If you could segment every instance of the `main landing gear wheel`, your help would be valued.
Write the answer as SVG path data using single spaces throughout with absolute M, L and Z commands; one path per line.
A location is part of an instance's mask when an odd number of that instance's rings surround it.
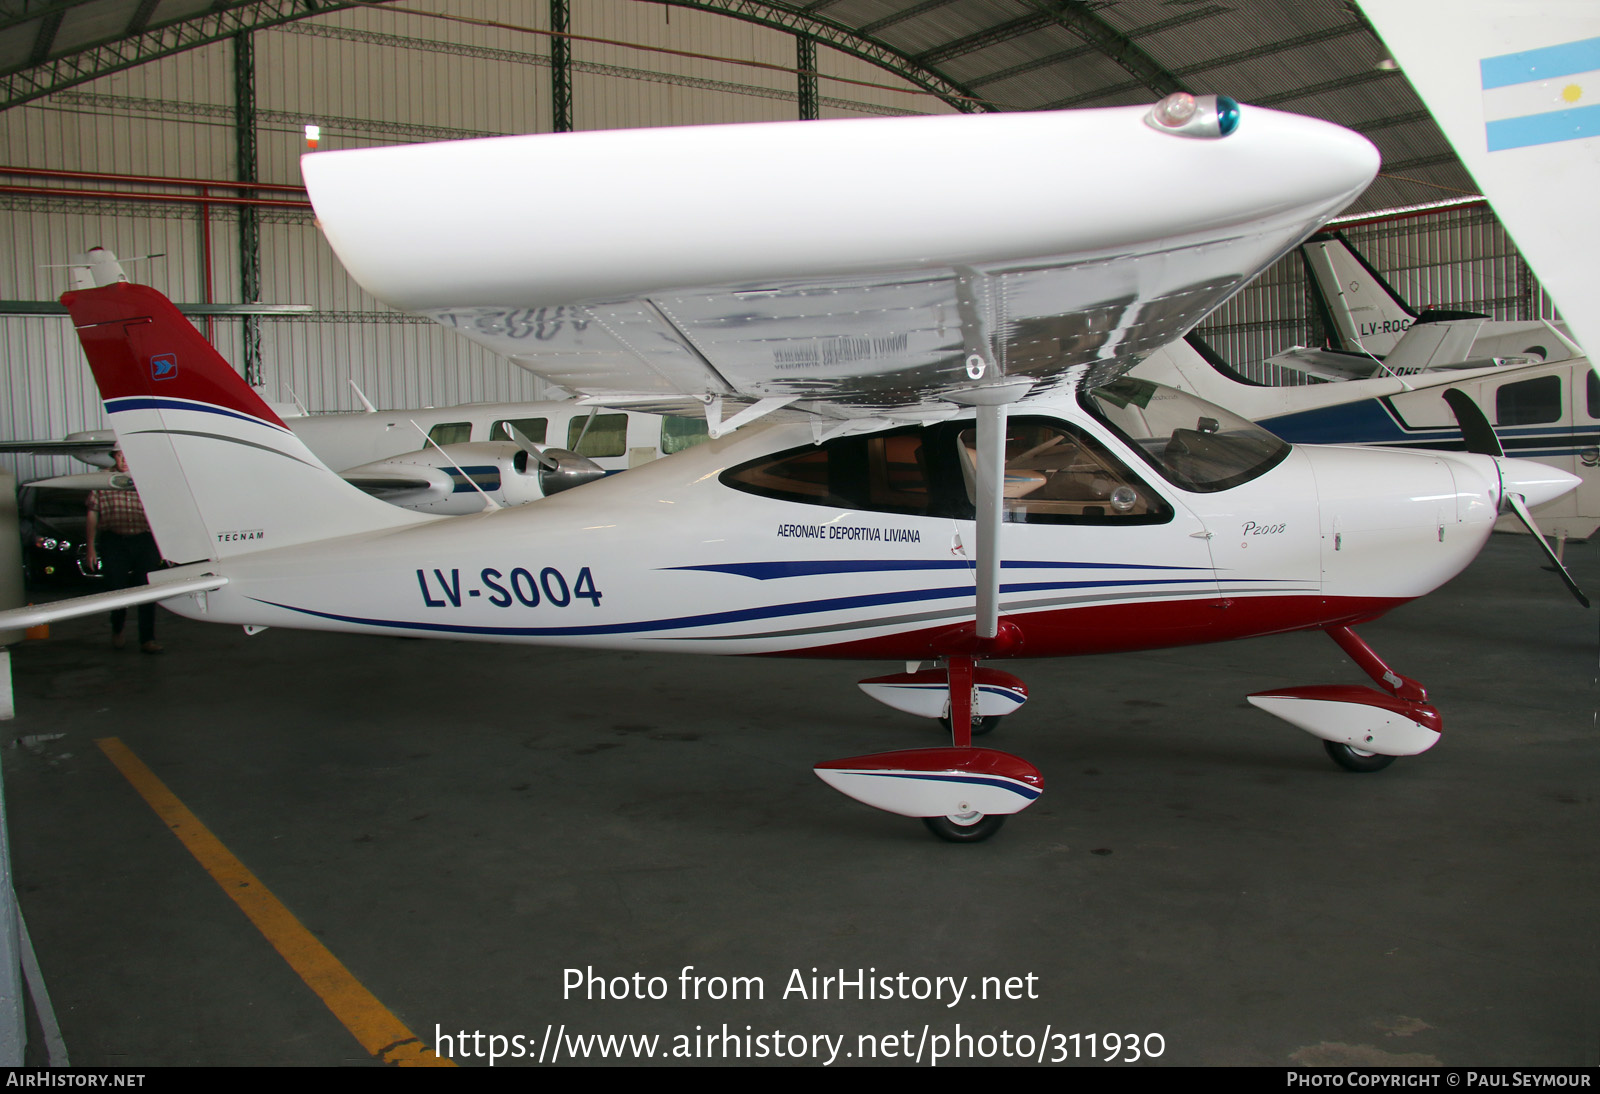
M 975 737 L 986 735 L 998 727 L 1004 715 L 995 715 L 981 716 L 973 715 L 971 719 L 971 735 Z M 952 731 L 951 719 L 947 716 L 941 716 L 939 721 L 946 731 Z
M 1330 758 L 1341 767 L 1349 771 L 1359 773 L 1367 773 L 1379 771 L 1393 763 L 1397 757 L 1364 751 L 1347 744 L 1324 740 L 1324 747 Z
M 948 842 L 974 843 L 986 840 L 999 831 L 1006 819 L 1006 814 L 971 813 L 923 818 L 924 823 L 933 834 Z

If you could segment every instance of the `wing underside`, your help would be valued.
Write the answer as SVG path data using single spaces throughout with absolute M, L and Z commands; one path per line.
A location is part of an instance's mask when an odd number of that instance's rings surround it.
M 1035 383 L 1034 395 L 1094 366 L 1096 379 L 1110 379 L 1188 330 L 1278 254 L 1278 247 L 1264 240 L 1253 250 L 1232 239 L 1227 261 L 1233 268 L 1219 272 L 1205 253 L 1168 251 L 940 276 L 907 276 L 692 293 L 548 309 L 456 308 L 430 310 L 430 317 L 568 389 L 594 397 L 693 394 L 792 400 L 834 407 L 845 416 L 932 408 L 948 393 L 972 387 L 968 358 L 989 348 L 996 375 Z M 963 297 L 972 298 L 983 329 L 997 333 L 975 341 L 963 316 Z

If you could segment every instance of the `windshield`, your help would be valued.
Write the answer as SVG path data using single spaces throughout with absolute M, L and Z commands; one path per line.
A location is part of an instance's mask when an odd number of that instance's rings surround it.
M 1194 492 L 1214 492 L 1229 489 L 1260 476 L 1286 458 L 1292 446 L 1254 423 L 1190 394 L 1144 380 L 1125 377 L 1110 384 L 1081 392 L 1080 400 L 1085 409 L 1129 443 L 1161 475 L 1176 486 Z

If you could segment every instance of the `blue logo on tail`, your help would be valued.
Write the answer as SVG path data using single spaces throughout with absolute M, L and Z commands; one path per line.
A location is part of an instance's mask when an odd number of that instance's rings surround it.
M 175 355 L 171 354 L 154 355 L 150 360 L 151 379 L 159 381 L 172 378 L 177 375 L 177 364 Z

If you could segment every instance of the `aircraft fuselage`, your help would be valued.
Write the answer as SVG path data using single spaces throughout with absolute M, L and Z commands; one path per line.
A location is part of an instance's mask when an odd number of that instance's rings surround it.
M 961 493 L 960 446 L 971 421 L 951 420 L 813 445 L 810 427 L 778 425 L 729 437 L 526 508 L 471 515 L 231 557 L 156 574 L 226 573 L 231 584 L 197 604 L 187 597 L 168 602 L 174 611 L 212 621 L 537 644 L 715 653 L 925 659 L 943 655 L 973 616 L 975 531 Z M 1251 480 L 1222 489 L 1185 490 L 1166 480 L 1149 457 L 1074 402 L 1013 412 L 1014 448 L 1058 434 L 1098 457 L 1099 465 L 1047 459 L 1020 451 L 1002 544 L 1001 610 L 1009 638 L 984 656 L 1040 657 L 1176 646 L 1360 621 L 1427 592 L 1460 571 L 1479 550 L 1495 520 L 1498 484 L 1492 463 L 1483 457 L 1316 447 L 1296 447 Z M 862 494 L 842 504 L 827 492 L 831 459 Z M 1058 497 L 1040 501 L 1036 479 L 1059 473 Z

